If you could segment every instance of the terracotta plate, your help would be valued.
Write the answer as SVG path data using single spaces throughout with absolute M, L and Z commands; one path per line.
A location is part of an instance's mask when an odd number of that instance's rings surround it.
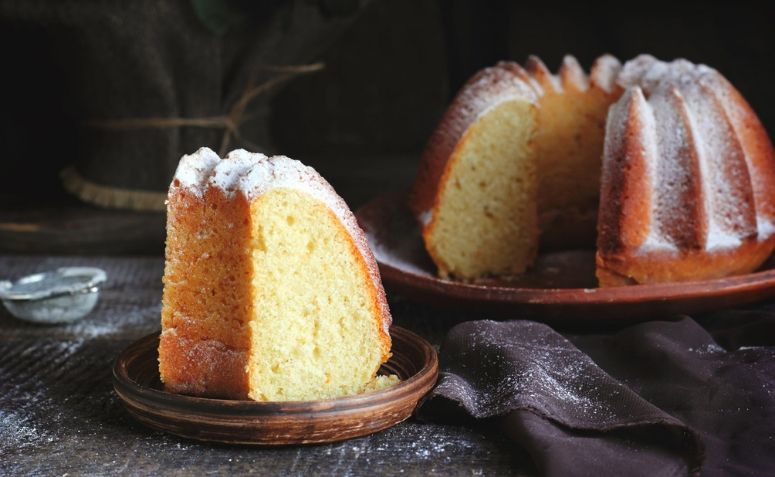
M 149 427 L 190 439 L 231 444 L 268 445 L 307 444 L 333 442 L 370 434 L 400 423 L 411 415 L 418 402 L 435 384 L 438 373 L 438 359 L 434 347 L 418 335 L 399 327 L 390 329 L 393 342 L 393 356 L 381 369 L 382 373 L 399 375 L 401 383 L 382 390 L 349 397 L 319 401 L 267 402 L 224 400 L 195 397 L 165 392 L 159 380 L 158 365 L 158 332 L 140 339 L 123 351 L 117 359 L 113 371 L 114 389 L 130 413 L 138 420 Z
M 436 274 L 436 268 L 425 251 L 417 224 L 405 204 L 405 198 L 401 193 L 377 197 L 357 211 L 357 217 L 366 234 L 378 262 L 384 283 L 389 288 L 416 300 L 448 308 L 471 310 L 491 316 L 512 317 L 529 317 L 553 323 L 578 325 L 621 323 L 654 318 L 675 313 L 695 313 L 762 300 L 775 294 L 775 261 L 771 258 L 758 272 L 734 277 L 696 282 L 604 288 L 597 288 L 594 273 L 594 251 L 585 250 L 547 253 L 541 254 L 532 270 L 517 281 L 490 280 L 473 284 L 440 279 Z

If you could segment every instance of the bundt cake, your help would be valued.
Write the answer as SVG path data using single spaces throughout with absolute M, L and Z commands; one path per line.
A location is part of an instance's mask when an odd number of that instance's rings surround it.
M 391 342 L 388 330 L 391 319 L 375 261 L 350 209 L 315 170 L 283 156 L 268 157 L 237 149 L 222 160 L 207 147 L 182 158 L 168 193 L 167 235 L 159 361 L 160 377 L 167 391 L 229 399 L 278 400 L 310 400 L 355 394 L 391 383 L 397 378 L 376 377 L 379 366 L 389 358 Z
M 765 130 L 748 104 L 731 84 L 713 68 L 680 60 L 668 63 L 643 55 L 627 63 L 618 76 L 618 82 L 627 91 L 608 113 L 598 227 L 597 276 L 602 286 L 715 278 L 753 271 L 772 253 L 775 240 L 775 154 Z
M 536 171 L 530 142 L 535 133 L 537 94 L 522 68 L 513 63 L 502 62 L 494 67 L 485 69 L 472 78 L 455 99 L 428 142 L 414 190 L 412 203 L 422 225 L 426 246 L 443 276 L 450 274 L 458 277 L 473 278 L 488 274 L 504 275 L 522 272 L 532 261 L 536 250 L 538 231 L 536 208 L 529 205 L 537 194 Z
M 595 61 L 588 78 L 573 57 L 566 57 L 558 75 L 552 75 L 539 59 L 530 57 L 524 69 L 513 63 L 501 63 L 478 73 L 458 93 L 427 144 L 410 198 L 410 205 L 420 224 L 425 245 L 440 274 L 470 281 L 489 276 L 509 277 L 523 272 L 532 262 L 539 244 L 544 248 L 591 248 L 597 236 L 597 276 L 601 286 L 707 279 L 752 271 L 763 263 L 775 247 L 775 155 L 766 132 L 745 100 L 715 69 L 679 60 L 667 64 L 645 54 L 622 66 L 608 54 Z M 523 104 L 521 109 L 504 107 L 509 102 Z
M 478 72 L 459 92 L 427 144 L 410 198 L 410 205 L 420 222 L 426 247 L 441 275 L 470 280 L 488 276 L 508 276 L 520 274 L 532 263 L 537 253 L 540 228 L 543 245 L 558 248 L 569 245 L 573 241 L 594 244 L 600 169 L 606 111 L 620 92 L 614 81 L 620 65 L 614 57 L 604 56 L 596 61 L 588 78 L 573 57 L 565 57 L 559 76 L 553 76 L 538 58 L 532 56 L 524 69 L 516 63 L 504 62 Z
M 545 249 L 566 249 L 570 247 L 594 247 L 595 240 L 601 164 L 607 111 L 612 102 L 620 95 L 620 89 L 613 80 L 621 65 L 614 57 L 606 55 L 598 58 L 592 67 L 588 77 L 573 56 L 565 56 L 558 77 L 554 77 L 539 58 L 530 56 L 526 64 L 527 73 L 539 84 L 539 106 L 537 110 L 537 128 L 533 140 L 535 158 L 538 170 L 538 195 L 536 203 L 538 211 L 541 247 Z

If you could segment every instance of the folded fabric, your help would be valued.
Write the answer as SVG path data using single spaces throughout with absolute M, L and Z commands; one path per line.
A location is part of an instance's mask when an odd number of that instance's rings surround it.
M 632 326 L 610 336 L 596 335 L 570 337 L 572 341 L 601 367 L 642 397 L 690 426 L 700 437 L 706 452 L 701 475 L 775 475 L 775 313 L 771 307 L 761 306 L 750 310 L 725 310 L 701 319 L 701 323 L 687 317 L 675 322 L 655 321 Z
M 673 475 L 702 474 L 762 473 L 775 468 L 775 348 L 740 349 L 729 353 L 719 346 L 708 332 L 689 317 L 674 321 L 655 321 L 632 326 L 612 334 L 579 335 L 566 338 L 545 325 L 528 321 L 479 321 L 462 323 L 450 330 L 441 348 L 442 373 L 438 384 L 418 410 L 419 417 L 440 422 L 488 418 L 530 454 L 537 468 L 545 475 Z M 725 328 L 725 333 L 743 343 L 744 339 Z

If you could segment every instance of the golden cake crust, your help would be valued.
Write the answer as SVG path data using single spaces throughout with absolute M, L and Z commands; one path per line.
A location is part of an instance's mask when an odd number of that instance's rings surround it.
M 445 113 L 425 148 L 408 204 L 419 221 L 427 249 L 443 277 L 446 267 L 431 240 L 436 218 L 435 213 L 456 154 L 471 141 L 470 132 L 477 119 L 498 104 L 516 95 L 535 105 L 538 119 L 535 137 L 539 187 L 537 198 L 542 248 L 590 247 L 597 231 L 597 275 L 601 286 L 709 279 L 754 271 L 775 249 L 775 153 L 770 139 L 758 118 L 741 94 L 715 69 L 681 60 L 665 63 L 643 54 L 624 65 L 606 54 L 595 62 L 588 77 L 573 57 L 566 57 L 556 76 L 536 57 L 530 57 L 523 68 L 513 63 L 502 63 L 479 72 L 462 88 Z M 544 136 L 575 130 L 561 125 L 581 103 L 581 116 L 590 115 L 590 123 L 576 128 L 590 151 L 603 148 L 602 175 L 580 173 L 577 183 L 594 185 L 594 193 L 564 194 L 576 185 L 560 175 L 560 180 L 546 180 L 547 169 L 561 170 L 541 158 L 563 156 L 561 148 Z M 591 134 L 600 134 L 600 144 L 585 139 Z M 581 199 L 576 211 L 571 205 L 574 197 Z M 573 142 L 563 136 L 561 144 Z
M 515 256 L 535 256 L 540 228 L 543 247 L 560 248 L 568 243 L 569 237 L 579 236 L 583 227 L 587 245 L 593 245 L 596 218 L 600 153 L 577 154 L 576 162 L 564 171 L 558 161 L 544 161 L 542 156 L 566 157 L 556 141 L 544 141 L 543 131 L 548 129 L 541 121 L 554 121 L 570 143 L 585 150 L 601 151 L 606 108 L 618 97 L 622 89 L 614 81 L 621 65 L 614 57 L 605 54 L 595 61 L 588 76 L 572 56 L 565 57 L 557 75 L 553 75 L 539 58 L 531 55 L 524 67 L 512 62 L 500 62 L 495 66 L 481 70 L 463 86 L 446 111 L 429 139 L 422 155 L 417 175 L 409 199 L 409 205 L 420 225 L 426 248 L 442 277 L 450 275 L 450 260 L 439 252 L 441 245 L 435 235 L 441 202 L 459 157 L 478 136 L 477 124 L 496 108 L 516 98 L 530 105 L 535 131 L 530 133 L 527 146 L 533 153 L 528 161 L 540 178 L 547 169 L 554 171 L 548 186 L 540 180 L 534 190 L 528 193 L 536 220 L 525 220 L 523 225 L 525 237 L 533 236 L 531 250 Z M 523 259 L 514 264 L 490 269 L 489 274 L 518 273 L 524 270 Z M 556 122 L 558 105 L 564 105 L 570 118 Z M 576 172 L 583 172 L 593 184 L 580 188 Z M 600 139 L 589 140 L 589 129 L 599 130 Z M 475 279 L 481 277 L 453 274 L 458 278 Z M 475 255 L 479 251 L 473 245 L 470 252 Z M 563 190 L 566 185 L 573 189 L 570 193 Z M 583 201 L 576 200 L 580 194 L 585 197 Z M 594 167 L 585 166 L 592 159 Z
M 409 205 L 416 216 L 421 217 L 433 209 L 449 160 L 465 138 L 466 130 L 488 109 L 509 98 L 521 97 L 534 102 L 537 98 L 534 85 L 530 85 L 531 79 L 521 66 L 513 62 L 500 62 L 495 66 L 481 70 L 464 85 L 442 117 L 439 124 L 430 137 L 423 152 L 415 182 L 410 194 Z
M 719 278 L 754 271 L 771 254 L 775 246 L 773 206 L 775 199 L 775 156 L 768 136 L 750 107 L 735 88 L 714 69 L 682 60 L 664 63 L 646 54 L 626 63 L 618 80 L 628 91 L 609 112 L 598 223 L 597 274 L 601 286 L 609 286 Z
M 434 230 L 438 225 L 438 201 L 449 181 L 452 166 L 472 140 L 472 126 L 489 111 L 508 101 L 519 99 L 534 105 L 537 98 L 536 91 L 539 87 L 521 66 L 512 62 L 500 62 L 495 66 L 481 70 L 464 85 L 442 117 L 439 125 L 431 136 L 424 150 L 415 182 L 409 197 L 409 206 L 420 223 L 422 233 L 427 251 L 438 267 L 440 275 L 447 276 L 453 266 L 444 259 L 434 238 Z M 532 235 L 537 235 L 537 228 L 533 227 Z M 536 252 L 529 251 L 530 256 Z
M 369 277 L 370 307 L 378 322 L 382 363 L 389 358 L 391 341 L 388 331 L 392 321 L 376 261 L 354 216 L 345 203 L 314 170 L 284 157 L 269 159 L 237 150 L 222 160 L 205 147 L 192 156 L 184 156 L 169 189 L 166 258 L 162 312 L 162 331 L 159 350 L 160 375 L 165 387 L 174 392 L 235 399 L 247 399 L 250 391 L 247 368 L 251 345 L 247 325 L 254 313 L 251 296 L 250 222 L 251 205 L 274 189 L 292 189 L 305 193 L 325 205 L 327 212 L 348 239 L 347 244 L 363 276 Z
M 539 58 L 530 56 L 525 68 L 541 87 L 538 112 L 538 122 L 534 139 L 539 181 L 537 200 L 540 233 L 540 247 L 544 250 L 564 250 L 576 248 L 592 248 L 595 244 L 602 155 L 607 113 L 610 105 L 621 95 L 622 88 L 614 81 L 622 66 L 617 59 L 609 55 L 603 55 L 594 62 L 588 76 L 574 57 L 568 55 L 564 58 L 557 75 L 553 75 Z

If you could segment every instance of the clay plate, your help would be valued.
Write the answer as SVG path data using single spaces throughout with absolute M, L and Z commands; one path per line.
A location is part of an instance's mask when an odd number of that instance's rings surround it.
M 318 401 L 262 402 L 213 399 L 188 396 L 165 392 L 159 379 L 158 366 L 158 354 L 159 332 L 146 336 L 126 348 L 118 357 L 113 370 L 114 390 L 132 416 L 149 427 L 190 439 L 231 444 L 260 445 L 312 444 L 338 441 L 374 433 L 402 422 L 411 415 L 418 402 L 435 384 L 438 373 L 438 359 L 434 347 L 418 335 L 399 327 L 392 327 L 393 355 L 379 372 L 387 374 L 397 374 L 402 382 L 385 389 L 350 397 Z
M 515 281 L 489 280 L 473 284 L 441 279 L 436 274 L 436 268 L 425 251 L 419 229 L 408 208 L 403 194 L 390 194 L 376 198 L 358 210 L 356 214 L 378 261 L 383 281 L 388 288 L 415 300 L 443 307 L 477 312 L 478 316 L 518 318 L 527 317 L 555 324 L 584 325 L 622 323 L 658 318 L 667 314 L 700 312 L 759 301 L 775 295 L 775 261 L 772 257 L 755 273 L 721 279 L 693 282 L 602 288 L 597 288 L 594 272 L 594 250 L 541 253 L 533 269 Z

